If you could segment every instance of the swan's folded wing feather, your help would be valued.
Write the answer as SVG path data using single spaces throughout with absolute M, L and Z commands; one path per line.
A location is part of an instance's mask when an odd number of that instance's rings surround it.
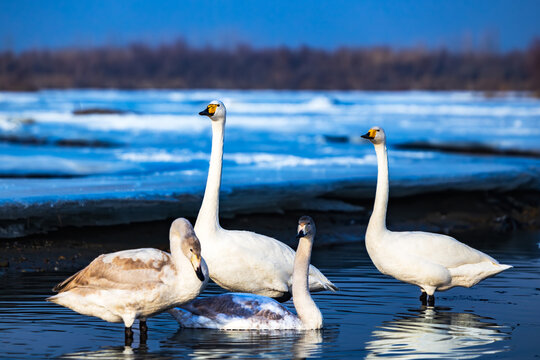
M 498 264 L 496 260 L 485 254 L 449 236 L 438 234 L 422 232 L 393 232 L 391 236 L 394 236 L 396 249 L 402 254 L 408 254 L 423 258 L 431 262 L 450 268 L 468 264 L 474 264 L 489 261 Z
M 252 294 L 236 293 L 229 293 L 220 295 L 197 299 L 179 307 L 189 311 L 194 315 L 201 316 L 211 319 L 215 319 L 220 316 L 222 322 L 226 319 L 245 318 L 258 318 L 270 320 L 280 320 L 291 313 L 275 300 L 262 296 Z
M 130 289 L 134 287 L 142 286 L 146 283 L 151 282 L 162 282 L 162 269 L 166 266 L 173 266 L 170 255 L 157 249 L 136 249 L 101 255 L 95 259 L 86 267 L 56 286 L 52 291 L 63 292 L 78 287 L 90 287 L 102 289 L 107 289 L 111 288 L 120 289 Z
M 333 291 L 337 291 L 340 289 L 330 281 L 326 277 L 323 273 L 314 266 L 310 264 L 309 271 L 309 286 L 311 291 L 326 290 Z
M 264 277 L 264 285 L 277 291 L 286 292 L 289 290 L 287 284 L 292 273 L 295 252 L 287 245 L 277 240 L 264 235 L 246 231 L 231 231 L 231 237 L 239 251 L 240 254 L 246 254 L 242 260 L 246 262 L 248 266 L 242 271 L 255 271 L 260 274 L 271 274 L 271 276 Z
M 250 268 L 262 270 L 275 275 L 266 280 L 268 286 L 278 291 L 287 292 L 292 286 L 292 276 L 295 253 L 293 249 L 283 242 L 267 236 L 247 231 L 231 231 L 238 247 L 250 255 L 248 257 L 251 264 Z M 314 266 L 310 264 L 309 271 L 309 286 L 312 291 L 328 290 L 335 291 L 339 289 L 333 284 Z M 285 281 L 287 287 L 283 286 Z

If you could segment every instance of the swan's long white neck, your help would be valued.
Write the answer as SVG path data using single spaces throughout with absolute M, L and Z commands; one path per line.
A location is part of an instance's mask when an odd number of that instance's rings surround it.
M 377 157 L 378 171 L 376 193 L 373 211 L 368 224 L 367 233 L 378 233 L 386 230 L 386 217 L 389 193 L 388 161 L 386 144 L 384 143 L 374 145 Z
M 312 246 L 312 237 L 311 240 L 305 237 L 302 237 L 299 242 L 295 257 L 293 270 L 292 289 L 293 302 L 298 315 L 302 323 L 304 329 L 316 329 L 321 328 L 323 319 L 320 311 L 310 295 L 308 282 L 309 270 Z
M 210 162 L 206 186 L 203 201 L 194 228 L 198 234 L 202 227 L 206 230 L 210 230 L 214 231 L 220 228 L 219 219 L 219 196 L 222 172 L 223 145 L 224 141 L 224 131 L 225 121 L 212 121 L 212 144 Z

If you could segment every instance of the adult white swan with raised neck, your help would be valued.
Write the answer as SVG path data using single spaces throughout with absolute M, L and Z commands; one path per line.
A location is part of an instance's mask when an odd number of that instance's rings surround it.
M 221 182 L 224 133 L 226 118 L 226 109 L 223 103 L 219 101 L 212 101 L 199 115 L 209 116 L 212 126 L 212 146 L 208 176 L 203 201 L 195 225 L 195 230 L 201 242 L 203 256 L 209 267 L 210 278 L 220 286 L 230 291 L 250 293 L 276 298 L 280 301 L 285 301 L 291 298 L 293 264 L 295 252 L 287 245 L 273 238 L 248 231 L 228 230 L 221 228 L 219 221 L 219 194 Z M 338 290 L 314 265 L 309 267 L 309 287 L 311 291 Z
M 314 222 L 310 217 L 304 216 L 299 219 L 297 231 L 299 242 L 294 261 L 292 293 L 294 306 L 298 315 L 295 315 L 274 299 L 260 295 L 241 293 L 230 293 L 198 299 L 192 301 L 177 308 L 172 309 L 168 312 L 177 319 L 181 326 L 191 328 L 210 328 L 228 330 L 270 329 L 275 330 L 280 329 L 309 330 L 322 328 L 323 324 L 322 314 L 310 295 L 308 284 L 308 273 L 313 242 L 316 231 Z
M 374 145 L 377 157 L 378 167 L 377 185 L 374 208 L 367 227 L 365 243 L 370 258 L 380 272 L 393 277 L 404 282 L 419 286 L 422 293 L 419 300 L 434 306 L 435 298 L 434 291 L 444 291 L 457 286 L 470 287 L 487 278 L 512 267 L 508 265 L 500 264 L 493 258 L 449 236 L 439 234 L 416 231 L 406 232 L 394 232 L 386 229 L 386 217 L 389 192 L 389 185 L 388 162 L 385 131 L 379 127 L 373 127 L 362 137 L 368 140 Z

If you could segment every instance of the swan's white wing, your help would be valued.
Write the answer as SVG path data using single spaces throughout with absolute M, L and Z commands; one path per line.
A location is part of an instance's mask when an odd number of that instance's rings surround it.
M 433 263 L 441 265 L 447 268 L 453 268 L 468 264 L 475 264 L 483 262 L 489 262 L 499 264 L 496 260 L 485 254 L 460 242 L 449 236 L 424 232 L 391 232 L 392 244 L 398 252 L 404 255 L 407 254 L 412 255 Z
M 237 272 L 238 281 L 243 281 L 244 277 L 251 278 L 256 277 L 257 281 L 250 285 L 253 289 L 242 290 L 256 293 L 260 293 L 258 289 L 271 289 L 280 292 L 285 293 L 289 291 L 289 279 L 292 273 L 294 255 L 294 251 L 286 245 L 272 238 L 252 232 L 244 231 L 229 231 L 225 230 L 226 238 L 229 247 L 228 264 L 231 268 L 230 275 L 233 276 L 232 272 Z
M 237 287 L 229 287 L 229 289 L 240 289 L 245 292 L 264 293 L 262 289 L 271 289 L 278 292 L 287 293 L 292 286 L 292 276 L 295 251 L 284 243 L 270 237 L 247 231 L 221 230 L 219 244 L 227 244 L 227 248 L 220 247 L 219 251 L 224 251 L 219 256 L 227 259 L 226 264 L 220 264 L 218 269 L 214 268 L 214 277 L 228 273 L 228 283 L 238 283 Z M 313 291 L 336 288 L 319 270 L 310 265 L 310 289 Z M 245 277 L 250 278 L 256 277 L 257 281 L 250 284 L 245 284 Z
M 166 267 L 174 268 L 169 254 L 156 249 L 146 248 L 123 251 L 101 255 L 95 259 L 86 267 L 61 283 L 52 290 L 60 292 L 64 292 L 77 287 L 95 288 L 100 290 L 113 289 L 131 289 L 143 286 L 149 282 L 156 283 L 162 283 L 162 269 Z

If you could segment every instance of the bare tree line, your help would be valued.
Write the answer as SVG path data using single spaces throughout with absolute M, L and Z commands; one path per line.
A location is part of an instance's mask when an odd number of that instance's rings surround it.
M 295 49 L 285 48 L 255 49 L 248 46 L 239 46 L 232 50 L 190 47 L 182 41 L 157 47 L 137 44 L 121 48 L 68 49 L 53 51 L 29 51 L 18 54 L 7 52 L 0 53 L 0 90 L 33 90 L 49 88 L 225 88 L 248 89 L 340 89 L 395 90 L 415 89 L 442 90 L 458 89 L 490 91 L 505 90 L 517 90 L 540 91 L 540 39 L 536 39 L 527 50 L 504 53 L 478 52 L 457 53 L 444 50 L 407 49 L 398 51 L 383 47 L 363 49 L 345 48 L 329 51 L 304 47 Z

